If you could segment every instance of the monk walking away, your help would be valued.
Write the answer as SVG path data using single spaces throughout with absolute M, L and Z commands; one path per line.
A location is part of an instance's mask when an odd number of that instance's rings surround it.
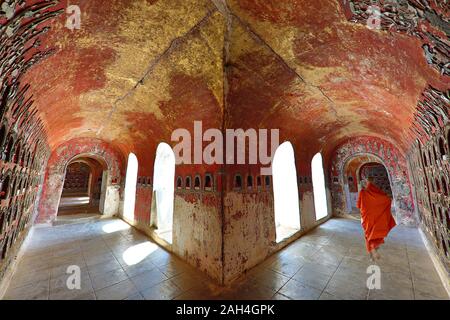
M 388 234 L 392 228 L 396 226 L 396 223 L 391 213 L 391 198 L 388 196 L 373 183 L 373 178 L 369 177 L 363 186 L 358 197 L 357 206 L 360 210 L 361 214 L 361 220 L 365 235 L 366 247 L 369 254 L 372 260 L 376 260 L 380 258 L 380 256 L 377 250 L 380 245 L 384 243 L 384 239 Z

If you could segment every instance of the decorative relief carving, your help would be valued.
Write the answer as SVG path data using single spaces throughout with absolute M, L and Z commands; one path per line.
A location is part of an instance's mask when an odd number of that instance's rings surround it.
M 43 171 L 46 162 L 49 156 L 49 149 L 44 125 L 38 116 L 38 112 L 33 106 L 33 98 L 30 92 L 30 84 L 21 84 L 21 79 L 28 69 L 46 57 L 53 53 L 52 49 L 44 50 L 40 48 L 40 37 L 50 30 L 46 23 L 64 11 L 62 10 L 52 10 L 60 1 L 42 1 L 29 5 L 25 0 L 6 0 L 1 3 L 0 12 L 0 279 L 11 260 L 11 250 L 21 242 L 35 211 L 35 203 L 42 189 Z

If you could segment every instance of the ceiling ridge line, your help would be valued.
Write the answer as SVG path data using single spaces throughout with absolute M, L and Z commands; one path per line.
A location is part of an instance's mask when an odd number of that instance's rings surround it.
M 285 59 L 281 56 L 251 27 L 248 23 L 244 21 L 230 9 L 229 10 L 230 15 L 238 21 L 255 39 L 269 49 L 283 64 L 287 68 L 292 72 L 305 84 L 318 90 L 325 99 L 331 103 L 330 109 L 336 118 L 336 121 L 340 123 L 339 116 L 336 107 L 336 103 L 325 93 L 321 87 L 310 83 L 297 71 L 287 63 Z
M 131 96 L 138 87 L 143 84 L 147 77 L 151 74 L 154 69 L 161 61 L 163 59 L 181 44 L 188 37 L 198 30 L 217 10 L 216 8 L 212 9 L 209 9 L 206 15 L 184 34 L 173 39 L 165 50 L 154 59 L 150 63 L 146 69 L 142 77 L 136 82 L 134 86 L 130 89 L 123 95 L 115 100 L 109 113 L 106 119 L 101 127 L 96 131 L 96 136 L 99 136 L 103 130 L 110 122 L 113 115 L 117 109 L 118 104 L 122 101 Z

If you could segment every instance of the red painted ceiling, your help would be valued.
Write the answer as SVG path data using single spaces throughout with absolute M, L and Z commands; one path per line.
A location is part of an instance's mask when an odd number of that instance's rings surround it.
M 192 129 L 194 120 L 203 120 L 203 127 L 254 128 L 280 128 L 282 139 L 294 142 L 299 159 L 310 159 L 315 152 L 331 150 L 345 140 L 357 135 L 374 135 L 398 144 L 405 151 L 410 143 L 406 137 L 419 96 L 428 83 L 443 90 L 449 85 L 447 80 L 427 64 L 418 39 L 405 34 L 371 30 L 364 25 L 348 22 L 338 0 L 227 0 L 228 10 L 223 10 L 222 1 L 196 0 L 80 0 L 72 3 L 81 6 L 81 29 L 71 31 L 65 27 L 66 14 L 53 21 L 51 31 L 43 40 L 43 47 L 56 47 L 56 53 L 34 67 L 25 76 L 32 86 L 35 102 L 48 131 L 51 149 L 69 139 L 79 137 L 96 137 L 110 142 L 126 154 L 131 151 L 140 154 L 142 161 L 152 162 L 157 144 L 162 141 L 169 142 L 172 130 L 182 127 Z

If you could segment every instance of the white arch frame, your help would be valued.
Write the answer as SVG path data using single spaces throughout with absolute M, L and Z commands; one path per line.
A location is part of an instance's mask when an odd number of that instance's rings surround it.
M 325 182 L 325 177 L 323 165 L 323 160 L 322 156 L 319 151 L 313 158 L 311 162 L 312 181 L 313 185 L 313 191 L 315 212 L 316 222 L 329 216 L 328 204 L 328 200 Z
M 135 206 L 136 196 L 136 190 L 138 171 L 138 159 L 134 153 L 130 153 L 128 157 L 126 175 L 124 192 L 124 196 L 123 215 L 126 220 L 134 221 Z
M 157 147 L 154 165 L 153 190 L 153 196 L 155 207 L 154 215 L 156 215 L 152 223 L 158 230 L 158 234 L 165 240 L 172 244 L 173 215 L 174 211 L 175 174 L 175 168 L 176 162 L 175 155 L 172 148 L 167 143 L 161 142 Z

